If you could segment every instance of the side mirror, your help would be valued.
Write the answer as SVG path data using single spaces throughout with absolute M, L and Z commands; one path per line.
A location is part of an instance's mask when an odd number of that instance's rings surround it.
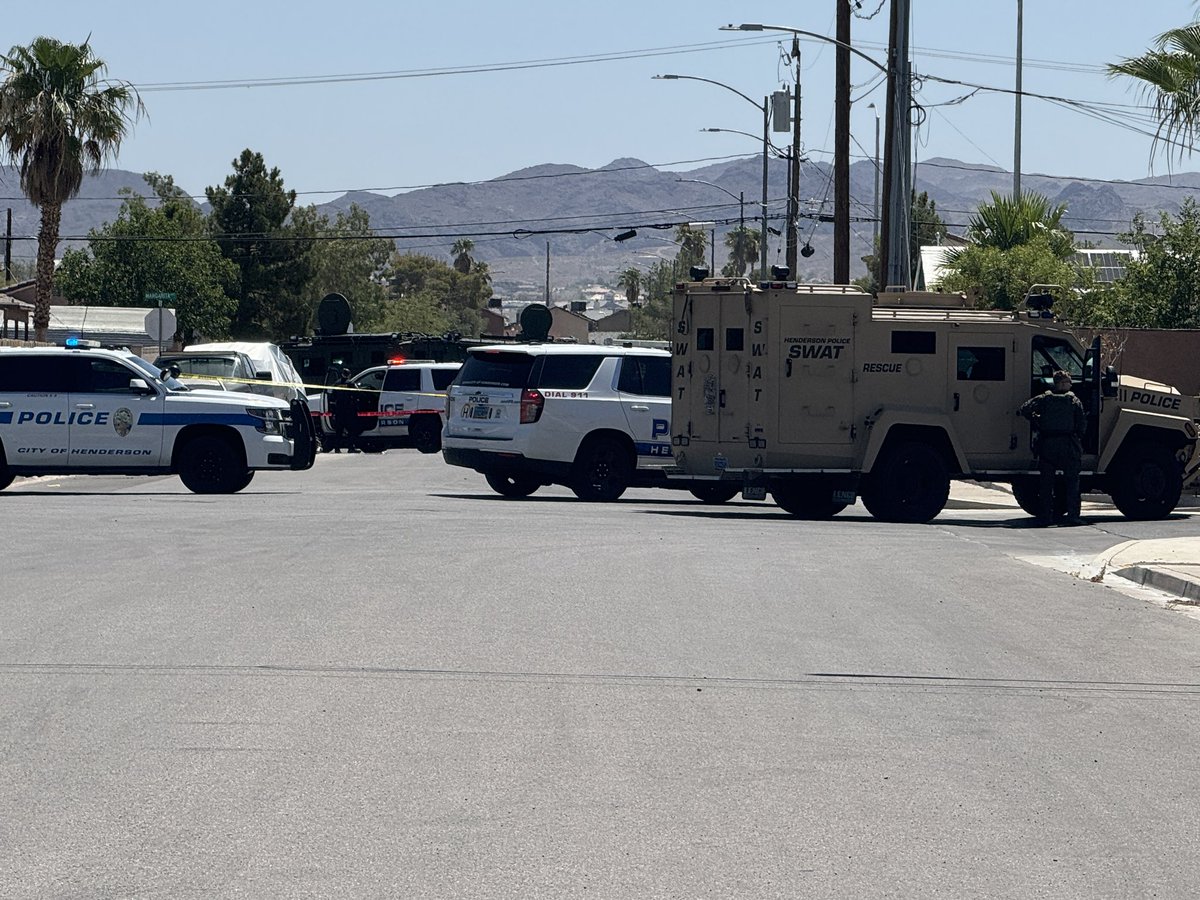
M 1118 393 L 1118 389 L 1119 377 L 1115 367 L 1110 365 L 1105 368 L 1101 378 L 1101 392 L 1104 397 L 1116 397 Z
M 146 395 L 151 395 L 156 393 L 155 389 L 150 386 L 144 379 L 138 377 L 130 378 L 129 386 L 129 390 L 134 393 Z
M 255 372 L 255 377 L 257 380 L 268 381 L 268 382 L 273 380 L 272 373 L 267 370 L 259 370 Z

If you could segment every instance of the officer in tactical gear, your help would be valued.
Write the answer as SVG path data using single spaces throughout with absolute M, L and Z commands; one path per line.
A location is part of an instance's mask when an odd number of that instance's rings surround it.
M 1049 525 L 1054 517 L 1056 472 L 1062 470 L 1065 486 L 1066 523 L 1082 524 L 1080 517 L 1080 474 L 1083 438 L 1085 434 L 1085 411 L 1082 403 L 1071 390 L 1072 380 L 1069 373 L 1060 370 L 1053 373 L 1053 389 L 1024 402 L 1017 414 L 1030 420 L 1033 431 L 1034 450 L 1039 462 L 1039 514 L 1036 521 L 1039 526 Z

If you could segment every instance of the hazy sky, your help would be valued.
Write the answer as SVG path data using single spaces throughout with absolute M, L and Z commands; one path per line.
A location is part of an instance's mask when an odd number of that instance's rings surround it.
M 757 153 L 762 141 L 739 134 L 701 134 L 702 127 L 761 133 L 761 113 L 729 91 L 699 82 L 651 80 L 658 73 L 677 73 L 721 81 L 758 100 L 792 78 L 779 53 L 786 35 L 720 32 L 726 22 L 762 22 L 833 35 L 836 0 L 782 2 L 574 0 L 418 2 L 218 0 L 199 2 L 55 2 L 7 4 L 0 47 L 27 42 L 41 33 L 76 42 L 89 36 L 115 76 L 138 86 L 149 113 L 121 150 L 118 168 L 167 173 L 193 195 L 223 181 L 242 148 L 259 150 L 306 202 L 321 202 L 352 188 L 386 191 L 445 182 L 485 180 L 543 162 L 596 166 L 632 156 L 662 168 L 687 168 L 712 159 Z M 1103 64 L 1143 52 L 1161 31 L 1190 22 L 1198 10 L 1190 0 L 1026 0 L 1024 7 L 1024 91 L 1103 106 L 1103 117 L 1028 96 L 1023 107 L 1023 172 L 1136 179 L 1149 173 L 1150 138 L 1136 92 L 1104 75 Z M 934 77 L 1011 90 L 1015 79 L 1016 0 L 913 0 L 913 66 L 923 78 L 916 100 L 927 108 L 916 142 L 917 159 L 939 156 L 1012 167 L 1013 96 L 983 90 L 952 106 L 974 88 L 937 82 Z M 803 142 L 810 157 L 827 159 L 832 145 L 833 46 L 803 40 Z M 874 152 L 874 101 L 882 107 L 884 92 L 871 65 L 854 60 L 852 130 L 864 153 Z M 890 6 L 884 2 L 873 19 L 854 18 L 852 40 L 863 52 L 883 60 Z M 260 79 L 327 80 L 323 83 L 245 86 Z M 860 17 L 875 12 L 880 0 L 861 0 Z M 1190 157 L 1178 170 L 1200 169 L 1200 159 Z

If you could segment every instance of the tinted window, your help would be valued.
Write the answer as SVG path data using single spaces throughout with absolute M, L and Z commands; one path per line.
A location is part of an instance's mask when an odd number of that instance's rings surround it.
M 696 334 L 696 349 L 699 351 L 712 351 L 716 347 L 714 342 L 715 336 L 714 329 L 710 328 L 698 328 Z
M 435 369 L 431 371 L 433 387 L 436 390 L 446 390 L 457 374 L 457 370 L 451 369 Z
M 456 380 L 457 385 L 469 387 L 485 387 L 522 388 L 526 386 L 527 380 L 535 358 L 527 353 L 496 351 L 469 354 Z
M 670 360 L 666 358 L 648 357 L 631 357 L 623 358 L 618 385 L 618 391 L 645 396 L 670 397 Z
M 744 330 L 741 328 L 726 328 L 726 342 L 725 349 L 728 351 L 742 351 L 744 348 Z
M 68 390 L 67 376 L 68 368 L 68 359 L 61 356 L 15 356 L 7 355 L 0 355 L 0 391 L 21 393 L 40 392 L 62 393 Z
M 891 352 L 898 354 L 934 354 L 936 350 L 936 333 L 929 331 L 893 331 L 891 335 Z
M 604 357 L 593 354 L 587 355 L 546 355 L 538 382 L 539 388 L 580 390 L 586 388 L 590 383 Z
M 383 389 L 389 391 L 420 391 L 420 371 L 416 369 L 388 369 L 383 384 Z
M 188 374 L 231 377 L 235 375 L 235 360 L 227 357 L 161 357 L 157 362 L 160 368 L 172 365 L 177 366 L 182 374 Z M 241 376 L 245 373 L 236 373 Z
M 1001 347 L 959 347 L 957 353 L 957 380 L 962 381 L 1005 381 L 1005 350 Z
M 380 369 L 368 372 L 352 382 L 353 386 L 366 390 L 380 391 L 384 382 L 385 370 Z
M 130 379 L 142 376 L 117 361 L 103 358 L 94 358 L 86 361 L 78 391 L 85 393 L 130 393 Z

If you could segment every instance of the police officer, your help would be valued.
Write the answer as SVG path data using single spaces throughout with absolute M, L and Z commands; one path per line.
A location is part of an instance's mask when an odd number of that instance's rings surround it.
M 1024 402 L 1017 413 L 1030 420 L 1034 433 L 1034 449 L 1039 461 L 1039 513 L 1036 523 L 1041 526 L 1049 525 L 1053 519 L 1056 471 L 1062 470 L 1066 494 L 1066 523 L 1082 524 L 1080 517 L 1080 474 L 1083 438 L 1085 433 L 1085 411 L 1082 403 L 1071 390 L 1072 380 L 1069 373 L 1060 370 L 1053 373 L 1053 389 Z
M 333 438 L 333 452 L 338 453 L 344 444 L 350 453 L 357 453 L 356 438 L 360 432 L 356 431 L 359 405 L 356 391 L 350 384 L 351 373 L 349 369 L 341 369 L 341 376 L 330 392 L 330 402 L 332 418 Z

